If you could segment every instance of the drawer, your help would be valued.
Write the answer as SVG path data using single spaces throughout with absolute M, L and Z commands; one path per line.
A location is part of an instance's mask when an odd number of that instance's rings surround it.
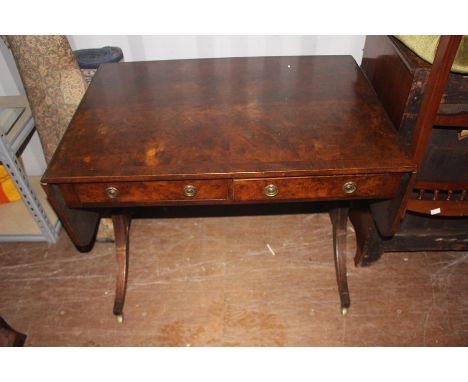
M 326 176 L 271 178 L 239 179 L 233 181 L 233 198 L 237 201 L 256 201 L 279 200 L 326 200 L 337 199 L 335 200 L 358 198 L 370 198 L 374 197 L 385 198 L 393 197 L 396 193 L 399 187 L 401 179 L 401 174 L 372 174 L 374 175 L 351 176 Z
M 79 184 L 67 185 L 73 188 L 74 197 L 76 202 L 81 205 L 110 205 L 114 206 L 121 205 L 157 204 L 159 202 L 191 202 L 213 200 L 226 200 L 228 197 L 228 185 L 226 180 L 198 180 L 188 181 L 160 181 L 138 182 L 116 182 L 94 183 Z M 70 195 L 70 192 L 64 192 L 65 195 Z M 69 200 L 70 205 L 76 204 Z

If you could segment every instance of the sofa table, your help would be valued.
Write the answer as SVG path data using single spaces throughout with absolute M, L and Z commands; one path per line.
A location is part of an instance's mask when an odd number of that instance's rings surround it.
M 118 269 L 114 313 L 121 321 L 125 296 L 128 261 L 129 212 L 132 207 L 175 205 L 197 205 L 330 201 L 334 235 L 335 261 L 342 314 L 346 314 L 350 302 L 346 278 L 345 240 L 348 205 L 351 200 L 395 198 L 403 189 L 415 167 L 400 145 L 393 127 L 372 88 L 351 56 L 301 56 L 178 60 L 108 64 L 101 66 L 87 91 L 42 179 L 43 187 L 70 237 L 78 249 L 85 252 L 92 247 L 97 224 L 102 211 L 111 210 L 115 233 Z

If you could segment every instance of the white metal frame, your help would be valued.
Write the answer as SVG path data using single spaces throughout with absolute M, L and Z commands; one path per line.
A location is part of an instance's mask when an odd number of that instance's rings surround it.
M 8 135 L 13 135 L 10 139 L 0 128 L 0 159 L 12 179 L 15 183 L 17 189 L 21 196 L 24 203 L 43 235 L 20 234 L 16 235 L 0 235 L 0 242 L 11 241 L 46 241 L 50 243 L 55 243 L 58 238 L 58 233 L 61 227 L 59 219 L 55 225 L 51 222 L 39 200 L 34 192 L 22 167 L 16 157 L 16 153 L 33 131 L 35 126 L 33 118 L 31 114 L 25 97 L 7 97 L 27 103 L 20 105 L 27 108 L 25 118 L 20 118 L 16 123 L 23 124 L 17 128 L 13 128 Z

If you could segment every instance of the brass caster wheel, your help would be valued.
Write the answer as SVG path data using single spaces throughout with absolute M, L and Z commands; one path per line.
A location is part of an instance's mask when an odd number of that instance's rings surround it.
M 115 316 L 117 323 L 122 324 L 123 322 L 123 315 L 121 314 L 119 315 L 115 315 Z
M 341 314 L 344 318 L 348 313 L 348 308 L 346 307 L 342 307 L 341 310 Z

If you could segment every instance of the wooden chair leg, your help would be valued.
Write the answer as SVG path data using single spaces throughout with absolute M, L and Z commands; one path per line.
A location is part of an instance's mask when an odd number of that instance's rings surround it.
M 129 233 L 131 218 L 127 215 L 113 215 L 112 220 L 114 228 L 117 265 L 115 300 L 113 310 L 114 315 L 119 323 L 123 323 L 123 310 L 125 299 L 127 279 L 128 262 L 129 252 Z
M 347 281 L 346 262 L 346 228 L 348 216 L 348 208 L 333 208 L 330 213 L 333 229 L 334 257 L 336 274 L 341 306 L 341 312 L 344 317 L 347 313 L 350 306 L 350 299 Z

